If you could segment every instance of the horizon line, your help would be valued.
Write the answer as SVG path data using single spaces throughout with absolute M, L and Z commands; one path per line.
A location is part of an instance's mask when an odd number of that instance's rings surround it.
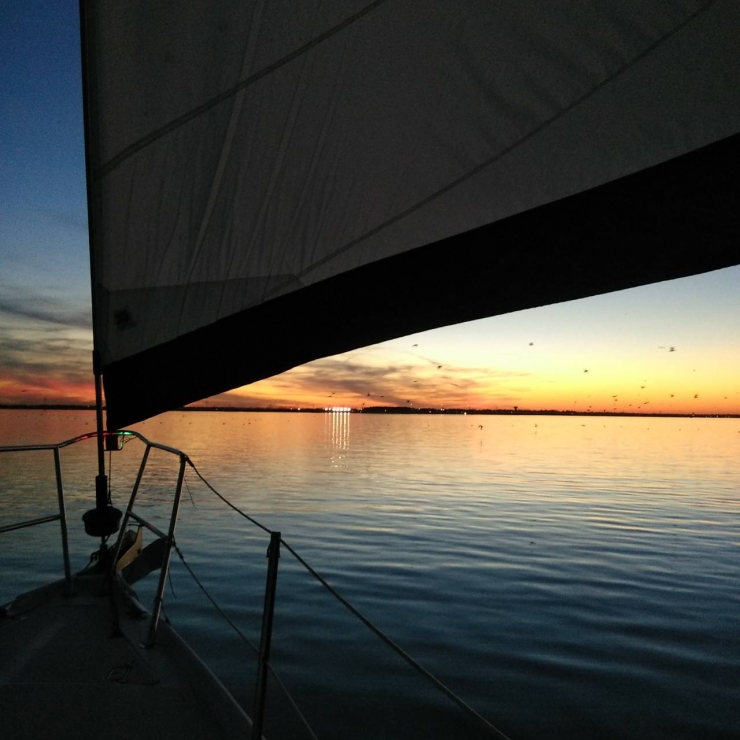
M 376 414 L 380 413 L 403 414 L 464 415 L 550 416 L 637 417 L 653 418 L 657 417 L 676 418 L 740 418 L 740 413 L 699 413 L 600 411 L 587 411 L 544 409 L 492 409 L 449 407 L 412 407 L 390 406 L 354 407 L 345 406 L 338 407 L 262 406 L 258 407 L 224 406 L 187 406 L 172 409 L 168 412 L 222 412 L 235 413 L 239 412 L 252 413 L 355 413 Z M 0 410 L 68 410 L 95 411 L 95 404 L 16 404 L 0 403 Z

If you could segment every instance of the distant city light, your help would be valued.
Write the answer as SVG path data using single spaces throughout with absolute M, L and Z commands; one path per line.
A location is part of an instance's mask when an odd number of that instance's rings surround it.
M 352 411 L 351 407 L 324 407 L 324 412 L 335 413 L 349 413 Z

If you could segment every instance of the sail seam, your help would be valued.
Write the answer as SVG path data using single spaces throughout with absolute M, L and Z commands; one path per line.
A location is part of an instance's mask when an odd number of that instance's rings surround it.
M 232 108 L 227 128 L 221 148 L 218 164 L 213 176 L 206 206 L 192 252 L 189 269 L 187 275 L 187 284 L 191 283 L 193 273 L 200 257 L 201 248 L 210 224 L 217 197 L 220 192 L 226 167 L 236 133 L 237 123 L 242 111 L 244 99 L 243 91 L 239 91 L 234 97 Z M 247 72 L 253 61 L 257 43 L 257 30 L 265 4 L 265 0 L 255 4 L 250 31 L 242 61 L 241 70 L 242 74 Z M 185 311 L 181 311 L 180 324 Z
M 710 0 L 706 4 L 699 8 L 667 33 L 660 37 L 638 54 L 581 96 L 517 140 L 453 181 L 360 236 L 351 241 L 298 273 L 296 277 L 300 280 L 323 265 L 427 205 L 478 174 L 488 167 L 501 159 L 590 98 L 682 30 L 700 15 L 718 2 L 718 0 Z M 276 286 L 265 296 L 266 300 L 278 294 L 286 286 Z
M 305 44 L 214 97 L 131 144 L 107 162 L 101 165 L 95 173 L 96 177 L 101 178 L 114 170 L 127 159 L 166 135 L 195 119 L 280 68 L 284 66 L 345 29 L 385 3 L 388 0 L 376 0 L 365 7 Z

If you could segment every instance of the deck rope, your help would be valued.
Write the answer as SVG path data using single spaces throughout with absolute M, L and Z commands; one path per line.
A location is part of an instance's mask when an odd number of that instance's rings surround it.
M 243 641 L 253 650 L 256 655 L 259 655 L 259 649 L 230 618 L 217 603 L 196 575 L 185 559 L 177 544 L 173 542 L 173 547 L 184 566 L 203 593 L 220 615 Z M 269 661 L 268 663 L 268 670 L 280 688 L 313 740 L 319 740 L 298 706 L 290 691 L 277 674 Z
M 318 738 L 311 727 L 287 688 L 274 670 L 270 662 L 268 660 L 268 669 L 275 680 L 284 693 L 286 697 L 303 724 L 305 728 L 313 740 L 318 740 Z
M 206 597 L 222 617 L 251 649 L 258 655 L 259 650 L 230 618 L 217 603 L 207 590 L 186 561 L 180 549 L 177 544 L 173 543 L 173 547 L 184 566 L 200 589 Z
M 361 613 L 349 602 L 343 597 L 319 574 L 304 560 L 300 557 L 294 549 L 281 537 L 281 542 L 285 547 L 307 571 L 317 579 L 333 596 L 387 645 L 434 686 L 443 693 L 467 715 L 495 737 L 505 740 L 511 740 L 508 736 L 481 715 L 419 663 Z
M 186 461 L 200 479 L 206 486 L 210 490 L 220 499 L 235 511 L 268 534 L 272 534 L 271 530 L 266 527 L 256 520 L 242 511 L 223 496 L 206 480 L 189 458 L 187 458 Z
M 502 740 L 511 740 L 508 736 L 480 714 L 413 658 L 342 596 L 281 537 L 280 541 L 293 556 L 321 585 L 389 647 L 448 698 L 471 719 L 475 721 L 480 727 L 491 735 Z M 214 494 L 232 509 L 267 533 L 272 535 L 272 531 L 253 518 L 242 511 L 223 496 L 205 479 L 192 462 L 188 459 L 190 465 L 201 480 Z

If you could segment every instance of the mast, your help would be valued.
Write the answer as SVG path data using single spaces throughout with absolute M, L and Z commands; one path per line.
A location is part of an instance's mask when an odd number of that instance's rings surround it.
M 94 186 L 94 176 L 98 150 L 95 65 L 91 61 L 95 52 L 94 25 L 93 20 L 94 2 L 79 1 L 83 112 L 86 173 L 86 181 L 92 308 L 93 342 L 93 359 L 92 366 L 95 382 L 96 423 L 98 473 L 95 480 L 95 508 L 86 512 L 83 518 L 87 534 L 101 537 L 101 551 L 105 546 L 105 538 L 118 530 L 121 512 L 110 504 L 108 496 L 108 481 L 105 469 L 105 457 L 103 407 L 102 374 L 98 332 L 95 269 L 97 238 L 99 231 L 99 205 Z

